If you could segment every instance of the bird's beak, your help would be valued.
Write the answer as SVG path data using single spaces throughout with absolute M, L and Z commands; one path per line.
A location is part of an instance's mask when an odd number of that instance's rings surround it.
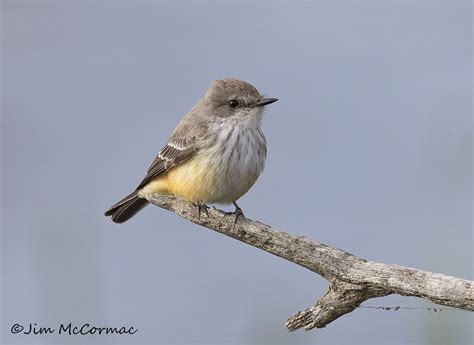
M 260 101 L 255 104 L 255 106 L 265 106 L 275 102 L 279 100 L 276 98 L 262 98 Z

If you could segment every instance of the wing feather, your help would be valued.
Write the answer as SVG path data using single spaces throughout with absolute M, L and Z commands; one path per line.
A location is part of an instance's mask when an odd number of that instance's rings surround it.
M 175 166 L 184 162 L 194 156 L 198 150 L 194 144 L 194 140 L 190 140 L 185 138 L 178 138 L 169 141 L 165 147 L 161 150 L 152 162 L 148 170 L 147 174 L 138 186 L 137 189 L 141 188 L 147 184 L 155 178 L 168 171 Z

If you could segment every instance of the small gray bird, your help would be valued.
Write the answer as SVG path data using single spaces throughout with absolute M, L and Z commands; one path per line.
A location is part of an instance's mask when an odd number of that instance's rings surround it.
M 174 195 L 197 204 L 199 213 L 203 210 L 207 213 L 207 203 L 234 204 L 236 210 L 227 214 L 235 214 L 235 223 L 243 213 L 236 201 L 248 191 L 258 178 L 264 167 L 267 151 L 265 138 L 260 127 L 265 106 L 277 101 L 277 98 L 265 98 L 249 83 L 233 78 L 224 78 L 213 82 L 205 95 L 178 124 L 165 147 L 161 150 L 151 164 L 146 175 L 134 192 L 118 202 L 105 212 L 105 216 L 110 216 L 115 223 L 124 223 L 149 203 L 144 196 L 153 193 Z

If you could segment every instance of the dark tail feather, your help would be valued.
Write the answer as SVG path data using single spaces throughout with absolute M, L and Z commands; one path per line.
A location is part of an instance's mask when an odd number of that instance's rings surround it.
M 149 203 L 145 198 L 139 198 L 137 191 L 135 191 L 123 199 L 118 202 L 105 212 L 105 216 L 111 216 L 113 222 L 118 223 L 123 223 L 131 218 Z

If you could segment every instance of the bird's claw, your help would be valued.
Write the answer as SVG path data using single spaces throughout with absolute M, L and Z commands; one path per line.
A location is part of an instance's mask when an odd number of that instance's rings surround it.
M 209 217 L 209 213 L 208 210 L 210 207 L 205 204 L 201 202 L 197 202 L 198 214 L 198 219 L 200 220 L 202 210 L 203 211 L 206 213 L 207 217 Z
M 225 212 L 223 216 L 224 217 L 228 216 L 229 215 L 235 215 L 235 219 L 233 228 L 235 228 L 235 224 L 236 225 L 239 218 L 240 217 L 244 218 L 245 220 L 245 216 L 241 208 L 234 202 L 233 203 L 236 209 L 233 211 Z

